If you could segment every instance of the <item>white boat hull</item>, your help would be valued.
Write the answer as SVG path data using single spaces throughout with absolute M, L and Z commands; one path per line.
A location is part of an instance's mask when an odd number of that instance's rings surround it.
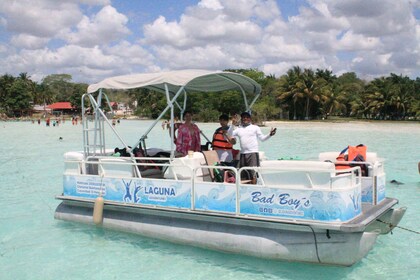
M 190 245 L 207 249 L 252 256 L 266 259 L 292 261 L 346 266 L 350 266 L 362 259 L 371 249 L 375 242 L 378 235 L 378 232 L 351 232 L 329 231 L 306 225 L 291 224 L 265 221 L 253 221 L 234 218 L 219 217 L 145 209 L 130 209 L 111 206 L 104 209 L 102 226 L 106 228 L 128 232 L 176 243 Z M 77 203 L 65 201 L 58 206 L 55 215 L 56 219 L 92 224 L 92 204 L 82 206 Z

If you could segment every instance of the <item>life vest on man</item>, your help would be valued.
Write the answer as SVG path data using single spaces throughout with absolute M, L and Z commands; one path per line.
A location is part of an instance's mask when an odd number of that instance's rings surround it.
M 233 145 L 226 140 L 224 135 L 223 134 L 223 129 L 220 128 L 216 130 L 213 136 L 212 145 L 213 149 L 216 150 L 228 150 L 233 148 Z

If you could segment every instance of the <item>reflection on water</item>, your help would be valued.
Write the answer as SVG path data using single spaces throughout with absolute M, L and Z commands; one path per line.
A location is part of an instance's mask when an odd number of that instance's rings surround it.
M 393 235 L 380 236 L 374 249 L 361 262 L 350 268 L 322 266 L 309 264 L 267 261 L 249 257 L 216 252 L 149 239 L 130 234 L 97 228 L 93 226 L 53 220 L 54 209 L 60 203 L 53 197 L 61 193 L 63 160 L 63 153 L 72 150 L 82 150 L 82 126 L 72 126 L 69 121 L 58 127 L 48 127 L 27 122 L 2 122 L 0 126 L 0 185 L 2 192 L 0 199 L 0 279 L 219 279 L 367 279 L 391 278 L 414 279 L 420 274 L 418 266 L 419 248 L 418 235 L 401 229 L 395 229 Z M 368 151 L 374 151 L 386 159 L 387 181 L 396 180 L 403 184 L 387 184 L 387 196 L 397 197 L 402 205 L 409 207 L 400 225 L 418 231 L 420 176 L 416 165 L 420 159 L 420 123 L 366 122 L 334 123 L 314 122 L 279 122 L 269 123 L 261 129 L 267 134 L 271 127 L 277 127 L 277 135 L 260 145 L 270 159 L 285 157 L 316 158 L 320 151 L 339 151 L 347 145 L 356 145 L 362 143 L 368 146 Z M 123 121 L 115 127 L 123 135 L 129 145 L 135 144 L 152 121 Z M 158 124 L 147 139 L 147 146 L 170 148 L 169 133 Z M 201 130 L 210 139 L 218 124 L 198 124 Z M 111 137 L 107 141 L 108 148 L 123 147 L 116 137 Z

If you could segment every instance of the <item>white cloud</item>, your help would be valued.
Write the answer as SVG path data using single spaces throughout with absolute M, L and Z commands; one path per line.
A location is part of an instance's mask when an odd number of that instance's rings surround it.
M 266 20 L 275 20 L 275 19 L 280 17 L 281 13 L 275 1 L 269 0 L 270 1 L 263 2 L 258 5 L 256 5 L 255 10 L 255 14 L 258 18 Z
M 280 13 L 274 1 L 247 0 L 227 1 L 206 0 L 200 2 L 197 6 L 188 8 L 178 21 L 167 22 L 165 17 L 161 16 L 152 23 L 144 26 L 144 43 L 154 45 L 166 44 L 183 49 L 197 46 L 204 47 L 209 44 L 220 44 L 218 45 L 245 43 L 259 44 L 262 38 L 263 32 L 261 21 L 276 18 Z
M 57 73 L 70 73 L 76 81 L 97 81 L 105 76 L 135 72 L 190 68 L 224 69 L 229 68 L 258 68 L 266 73 L 281 75 L 294 66 L 305 68 L 325 68 L 337 73 L 353 71 L 366 77 L 396 73 L 418 76 L 420 67 L 420 26 L 413 13 L 414 6 L 419 7 L 419 2 L 384 0 L 348 0 L 344 1 L 326 0 L 308 0 L 300 6 L 297 14 L 283 19 L 282 14 L 288 13 L 279 9 L 284 2 L 269 0 L 201 0 L 195 5 L 185 8 L 183 14 L 176 16 L 160 13 L 144 25 L 134 25 L 139 13 L 146 15 L 148 11 L 143 9 L 135 0 L 124 5 L 108 0 L 37 0 L 35 5 L 31 0 L 0 1 L 0 31 L 2 35 L 0 39 L 0 69 L 8 73 L 28 72 L 33 77 Z M 123 6 L 136 7 L 140 10 L 116 10 Z
M 280 12 L 275 2 L 270 0 L 269 1 L 253 0 L 238 0 L 234 1 L 222 1 L 224 8 L 224 13 L 233 21 L 237 20 L 240 21 L 247 21 L 254 17 L 260 20 L 271 20 L 279 16 L 280 16 Z
M 89 5 L 103 5 L 103 6 L 111 4 L 111 0 L 66 0 L 72 2 L 81 3 Z
M 418 75 L 419 71 L 406 59 L 410 55 L 414 61 L 419 61 L 419 40 L 414 36 L 418 23 L 414 18 L 410 1 L 376 0 L 371 1 L 357 0 L 336 1 L 332 0 L 309 0 L 309 7 L 302 7 L 298 15 L 290 18 L 289 30 L 294 29 L 301 42 L 313 52 L 323 56 L 331 65 L 334 72 L 354 71 L 367 76 L 369 72 L 377 75 L 388 73 L 390 69 L 399 69 L 407 74 Z M 355 56 L 362 60 L 344 62 L 336 59 L 337 52 L 346 52 L 348 57 Z M 383 68 L 379 71 L 374 69 L 378 64 Z M 407 67 L 397 66 L 404 63 Z
M 170 44 L 176 46 L 185 46 L 189 45 L 189 40 L 186 35 L 185 31 L 175 22 L 166 22 L 166 20 L 162 15 L 151 24 L 149 24 L 144 27 L 144 33 L 145 37 L 144 44 L 165 44 L 163 45 Z
M 10 57 L 8 61 L 14 64 L 14 66 L 19 68 L 30 67 L 40 67 L 38 68 L 49 67 L 56 69 L 66 67 L 70 68 L 74 67 L 78 67 L 81 65 L 90 65 L 90 68 L 107 68 L 115 63 L 115 59 L 111 56 L 105 56 L 99 48 L 84 48 L 73 45 L 67 45 L 54 51 L 48 50 L 47 48 L 36 50 L 25 50 L 15 55 Z
M 216 0 L 203 0 L 199 2 L 197 6 L 200 7 L 207 9 L 218 10 L 222 10 L 223 8 L 223 7 L 220 3 L 220 1 Z
M 41 37 L 53 37 L 63 29 L 71 27 L 79 21 L 82 17 L 82 13 L 78 5 L 78 4 L 65 1 L 39 0 L 34 6 L 34 1 L 30 0 L 22 0 L 18 1 L 0 1 L 0 13 L 2 13 L 5 20 L 5 25 L 7 30 L 12 33 L 21 33 Z
M 116 45 L 102 48 L 98 46 L 88 48 L 75 45 L 66 45 L 55 50 L 50 50 L 46 48 L 34 50 L 23 50 L 13 55 L 9 55 L 3 62 L 5 69 L 12 69 L 15 73 L 26 72 L 31 73 L 32 78 L 55 73 L 67 73 L 73 75 L 73 80 L 80 81 L 96 81 L 99 77 L 124 74 L 131 72 L 132 69 L 156 69 L 154 66 L 154 57 L 148 52 L 139 46 L 130 43 L 126 41 L 123 41 Z
M 50 39 L 48 38 L 38 37 L 30 35 L 23 34 L 19 34 L 14 36 L 11 38 L 11 44 L 15 46 L 15 47 L 27 49 L 37 49 L 42 48 L 47 44 Z
M 389 63 L 389 59 L 391 54 L 378 55 L 372 52 L 368 52 L 361 56 L 358 57 L 352 60 L 352 68 L 358 73 L 362 75 L 367 78 L 373 78 L 380 75 L 388 75 L 392 70 L 391 64 Z
M 292 16 L 289 20 L 291 24 L 303 32 L 319 32 L 319 33 L 331 30 L 341 30 L 349 27 L 348 21 L 343 17 L 336 17 L 331 14 L 328 9 L 325 3 L 317 3 L 311 7 L 304 7 L 300 8 L 300 14 L 296 16 Z
M 275 59 L 281 61 L 309 60 L 316 54 L 312 53 L 301 44 L 297 43 L 286 43 L 284 37 L 278 36 L 266 36 L 263 40 L 261 44 L 260 49 L 266 59 L 269 60 Z
M 350 50 L 354 51 L 359 50 L 373 50 L 381 46 L 381 43 L 378 37 L 366 37 L 362 35 L 358 34 L 353 34 L 353 32 L 349 31 L 347 31 L 338 42 L 336 49 L 338 50 L 342 50 L 346 51 Z
M 117 12 L 116 9 L 110 6 L 105 6 L 91 19 L 85 16 L 83 18 L 77 25 L 77 31 L 63 36 L 69 41 L 69 43 L 83 46 L 90 47 L 111 42 L 124 37 L 130 33 L 129 29 L 126 26 L 128 19 L 125 15 Z
M 416 25 L 415 20 L 410 9 L 410 1 L 406 0 L 399 1 L 389 0 L 374 0 L 366 1 L 362 0 L 336 1 L 329 0 L 331 9 L 338 16 L 344 16 L 349 22 L 354 33 L 358 33 L 370 36 L 379 36 L 396 34 L 412 28 Z
M 194 47 L 189 49 L 183 50 L 177 49 L 173 47 L 169 46 L 164 46 L 156 49 L 156 54 L 163 65 L 161 67 L 169 67 L 170 69 L 191 68 L 217 69 L 221 69 L 221 65 L 234 65 L 233 58 L 229 56 L 218 46 L 212 45 L 204 47 Z
M 128 64 L 129 65 L 142 66 L 153 66 L 154 60 L 154 56 L 149 52 L 140 46 L 131 44 L 127 41 L 123 41 L 118 44 L 114 46 L 108 47 L 104 49 L 107 55 L 111 55 L 118 58 L 119 63 L 116 67 L 126 68 Z
M 331 70 L 331 68 L 322 56 L 315 56 L 305 60 L 282 61 L 280 60 L 276 63 L 272 63 L 268 62 L 261 67 L 261 70 L 268 75 L 269 74 L 277 75 L 277 76 L 285 74 L 288 70 L 295 66 L 298 66 L 302 68 L 307 68 L 314 69 L 318 68 L 323 69 L 327 69 Z
M 197 6 L 188 8 L 178 21 L 169 22 L 162 16 L 144 27 L 144 38 L 141 42 L 146 45 L 152 46 L 157 58 L 160 62 L 173 68 L 181 68 L 186 67 L 219 69 L 256 67 L 261 60 L 260 47 L 264 32 L 260 23 L 277 17 L 280 13 L 274 1 L 225 1 L 207 0 L 200 2 Z
M 329 0 L 328 3 L 332 10 L 337 16 L 354 17 L 373 18 L 377 17 L 386 12 L 389 7 L 388 6 L 389 1 L 377 0 L 369 0 L 371 1 L 359 0 L 335 1 Z

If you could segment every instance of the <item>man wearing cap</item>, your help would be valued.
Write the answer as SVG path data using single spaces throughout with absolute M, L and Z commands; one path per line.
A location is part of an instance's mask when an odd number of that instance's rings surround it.
M 249 166 L 260 166 L 259 158 L 259 154 L 258 139 L 261 141 L 265 141 L 276 134 L 276 129 L 273 127 L 268 135 L 264 135 L 261 131 L 260 127 L 251 123 L 251 115 L 247 112 L 243 112 L 241 115 L 241 126 L 236 129 L 232 132 L 232 137 L 228 137 L 227 132 L 225 135 L 231 144 L 235 144 L 236 142 L 235 136 L 239 139 L 241 149 L 240 156 L 240 167 Z M 251 182 L 256 185 L 256 173 L 253 171 L 250 172 L 251 178 Z

